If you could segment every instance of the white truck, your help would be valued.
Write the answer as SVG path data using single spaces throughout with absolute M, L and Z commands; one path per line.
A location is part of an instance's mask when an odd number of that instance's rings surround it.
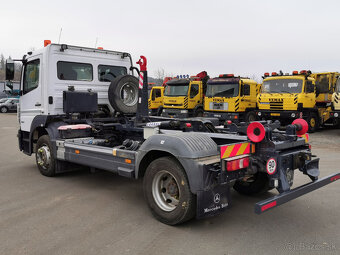
M 30 54 L 22 59 L 23 67 L 19 116 L 20 126 L 18 137 L 20 150 L 29 155 L 35 153 L 36 163 L 41 174 L 50 177 L 62 172 L 75 170 L 80 165 L 88 167 L 92 170 L 101 169 L 134 179 L 143 178 L 144 197 L 153 215 L 162 222 L 171 225 L 179 224 L 194 217 L 201 218 L 219 214 L 231 206 L 231 188 L 242 194 L 250 195 L 276 188 L 279 194 L 268 198 L 255 204 L 255 212 L 259 214 L 340 179 L 340 172 L 319 179 L 319 159 L 313 156 L 307 140 L 303 137 L 309 126 L 304 120 L 297 120 L 287 127 L 286 132 L 277 130 L 281 123 L 255 122 L 241 126 L 232 125 L 230 129 L 213 126 L 219 119 L 192 118 L 188 119 L 175 119 L 153 116 L 148 116 L 148 91 L 146 58 L 142 56 L 139 62 L 140 70 L 133 67 L 130 55 L 126 53 L 62 45 L 49 44 L 43 49 Z M 294 175 L 297 170 L 309 177 L 311 182 L 291 190 Z M 6 79 L 13 79 L 13 63 L 7 63 L 6 68 Z M 110 110 L 108 116 L 96 117 L 99 105 Z M 134 69 L 140 73 L 139 81 L 133 74 Z
M 21 80 L 21 95 L 19 107 L 18 116 L 20 123 L 20 137 L 22 137 L 21 149 L 28 154 L 32 153 L 33 146 L 36 142 L 38 137 L 44 132 L 41 126 L 45 123 L 47 118 L 64 114 L 63 107 L 63 91 L 70 89 L 83 92 L 92 91 L 98 94 L 98 109 L 101 113 L 112 114 L 114 110 L 109 102 L 108 93 L 108 89 L 112 80 L 119 76 L 129 74 L 133 74 L 134 70 L 131 57 L 128 53 L 66 45 L 49 44 L 41 49 L 33 52 L 29 52 L 23 59 L 23 68 Z M 133 105 L 137 99 L 137 91 L 130 87 L 122 88 L 121 99 L 126 101 L 129 106 Z M 135 112 L 137 107 L 131 107 L 130 112 Z M 120 102 L 117 98 L 116 104 Z

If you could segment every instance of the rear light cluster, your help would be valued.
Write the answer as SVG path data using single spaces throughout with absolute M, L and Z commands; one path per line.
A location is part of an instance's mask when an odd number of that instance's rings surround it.
M 226 161 L 226 170 L 229 171 L 233 171 L 241 169 L 246 168 L 249 166 L 249 157 L 245 157 L 243 158 L 232 160 Z

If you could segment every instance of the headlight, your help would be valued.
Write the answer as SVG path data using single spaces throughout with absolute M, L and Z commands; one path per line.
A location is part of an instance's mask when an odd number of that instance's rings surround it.
M 180 113 L 188 113 L 188 110 L 181 110 Z
M 258 116 L 261 116 L 262 115 L 261 112 L 258 112 Z
M 293 112 L 291 115 L 292 118 L 295 118 L 296 116 L 295 112 L 294 114 Z
M 338 117 L 338 113 L 334 113 L 334 117 Z

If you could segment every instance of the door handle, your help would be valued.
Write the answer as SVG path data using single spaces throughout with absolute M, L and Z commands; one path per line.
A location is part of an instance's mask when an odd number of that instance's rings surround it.
M 35 105 L 36 106 L 41 106 L 41 104 L 37 102 Z

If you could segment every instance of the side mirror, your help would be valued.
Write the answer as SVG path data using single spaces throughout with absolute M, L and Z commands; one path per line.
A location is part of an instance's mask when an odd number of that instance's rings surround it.
M 6 72 L 5 79 L 8 81 L 10 81 L 14 79 L 14 61 L 10 59 L 7 59 L 6 62 Z

